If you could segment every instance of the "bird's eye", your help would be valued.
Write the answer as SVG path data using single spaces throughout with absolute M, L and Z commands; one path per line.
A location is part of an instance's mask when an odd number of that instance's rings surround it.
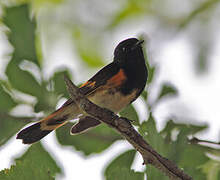
M 125 51 L 127 49 L 124 47 L 123 46 L 122 51 Z

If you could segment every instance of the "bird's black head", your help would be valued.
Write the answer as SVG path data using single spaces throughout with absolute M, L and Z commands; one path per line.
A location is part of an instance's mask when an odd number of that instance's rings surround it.
M 140 59 L 142 59 L 144 58 L 141 44 L 145 41 L 141 40 L 139 40 L 135 38 L 129 38 L 119 43 L 117 47 L 115 48 L 114 55 L 114 62 L 121 63 L 119 64 L 128 63 L 129 61 L 133 61 L 134 62 Z

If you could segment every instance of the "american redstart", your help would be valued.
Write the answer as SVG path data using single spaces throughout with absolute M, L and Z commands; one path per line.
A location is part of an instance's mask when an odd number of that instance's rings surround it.
M 131 38 L 123 41 L 119 43 L 114 52 L 114 57 L 113 62 L 109 64 L 103 68 L 98 72 L 90 79 L 80 87 L 80 91 L 91 101 L 96 104 L 100 106 L 108 109 L 116 113 L 120 112 L 124 108 L 135 100 L 140 95 L 144 88 L 146 84 L 148 73 L 141 44 L 145 41 L 134 38 Z M 90 116 L 83 114 L 82 110 L 70 99 L 69 99 L 57 110 L 48 116 L 36 123 L 24 129 L 17 134 L 17 139 L 22 139 L 24 144 L 30 144 L 38 141 L 54 130 L 68 122 L 68 120 L 74 119 L 79 117 L 79 121 L 73 126 L 71 130 L 71 134 L 77 134 L 83 132 L 89 128 L 94 127 L 100 124 L 101 122 Z

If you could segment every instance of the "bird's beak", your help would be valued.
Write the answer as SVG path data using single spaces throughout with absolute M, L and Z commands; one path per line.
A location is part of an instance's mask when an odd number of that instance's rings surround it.
M 144 40 L 139 40 L 132 48 L 132 50 L 137 48 L 139 46 L 144 43 Z

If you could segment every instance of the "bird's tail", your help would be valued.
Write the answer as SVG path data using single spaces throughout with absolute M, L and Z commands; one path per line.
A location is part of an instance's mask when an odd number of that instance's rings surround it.
M 16 138 L 18 139 L 22 139 L 23 143 L 26 144 L 31 144 L 36 142 L 40 140 L 51 132 L 59 127 L 63 126 L 67 121 L 68 120 L 73 118 L 74 111 L 73 106 L 72 108 L 70 104 L 69 105 L 65 105 L 63 106 L 59 109 L 45 118 L 38 122 L 22 130 L 18 133 Z

